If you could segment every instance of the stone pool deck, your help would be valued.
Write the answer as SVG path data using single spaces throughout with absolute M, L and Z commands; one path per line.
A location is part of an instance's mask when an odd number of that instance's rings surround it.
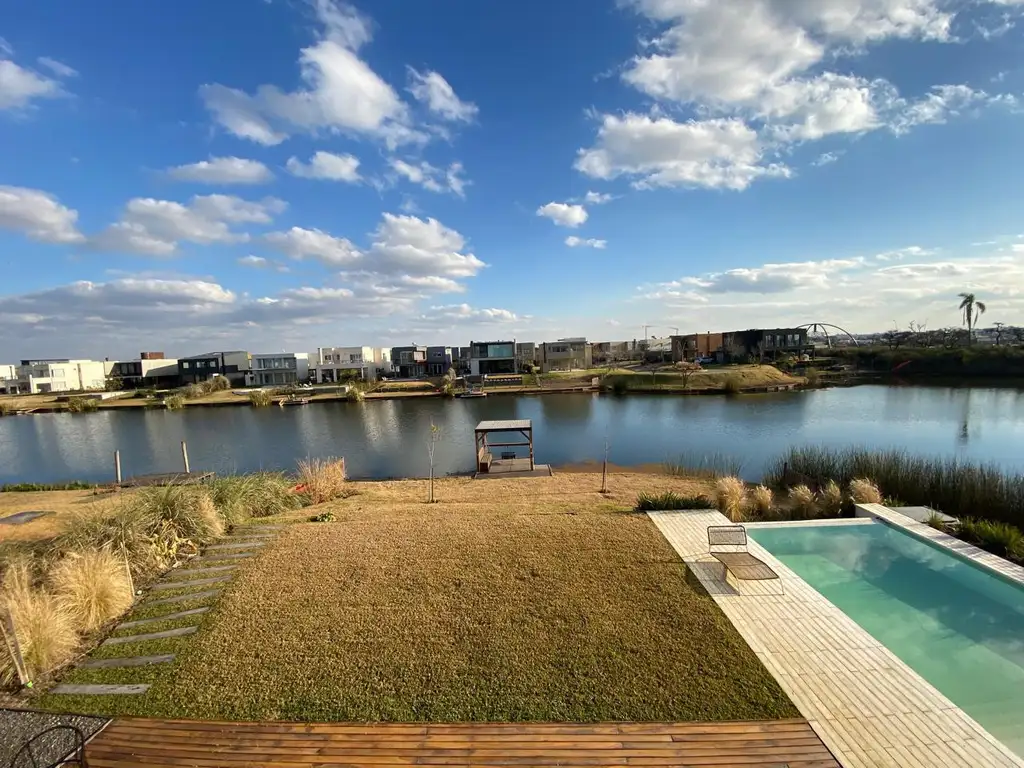
M 677 553 L 682 557 L 844 768 L 1024 768 L 1024 762 L 991 736 L 982 727 L 803 580 L 751 539 L 748 550 L 771 566 L 781 579 L 764 582 L 746 582 L 738 587 L 724 578 L 722 567 L 708 556 L 707 526 L 731 524 L 722 514 L 714 511 L 648 512 Z M 905 527 L 924 526 L 900 515 L 890 521 Z M 962 555 L 968 546 L 948 536 Z M 876 516 L 899 515 L 882 506 Z M 877 514 L 875 509 L 864 509 L 864 514 Z

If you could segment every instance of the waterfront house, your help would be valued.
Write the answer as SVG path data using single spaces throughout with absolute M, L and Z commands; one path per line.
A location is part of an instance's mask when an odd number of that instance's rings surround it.
M 692 362 L 699 358 L 715 357 L 723 347 L 723 336 L 721 332 L 713 333 L 707 332 L 682 335 L 671 335 L 671 354 L 673 362 Z
M 166 358 L 163 352 L 141 352 L 138 360 L 124 361 L 114 361 L 108 374 L 111 378 L 120 380 L 122 388 L 151 388 L 162 389 L 177 386 L 179 382 L 178 371 L 178 360 L 174 358 Z
M 555 342 L 546 342 L 541 345 L 541 372 L 564 371 L 586 369 L 593 367 L 593 352 L 592 345 L 583 337 L 562 338 Z
M 233 386 L 245 386 L 252 383 L 251 368 L 251 356 L 246 351 L 226 351 L 222 352 L 212 352 L 178 359 L 178 374 L 181 384 L 199 383 L 210 379 L 217 375 L 225 376 Z
M 753 329 L 723 333 L 722 351 L 719 357 L 727 362 L 766 361 L 774 361 L 785 355 L 798 356 L 805 354 L 813 354 L 814 348 L 807 340 L 807 328 L 771 328 L 767 329 Z
M 369 381 L 375 381 L 382 375 L 391 374 L 391 350 L 387 348 L 379 348 L 364 346 L 357 347 L 319 347 L 316 352 L 309 355 L 311 379 L 317 383 L 337 383 L 353 378 Z
M 105 389 L 106 381 L 104 363 L 100 361 L 73 359 L 40 359 L 21 361 L 15 372 L 16 381 L 13 386 L 8 382 L 7 391 L 28 394 L 59 392 L 68 392 Z
M 538 364 L 538 345 L 533 342 L 516 342 L 516 359 L 517 365 L 520 371 L 526 371 Z
M 399 378 L 418 378 L 427 376 L 427 348 L 423 346 L 414 345 L 410 346 L 393 347 L 391 351 L 391 360 L 393 368 Z
M 444 376 L 453 366 L 453 348 L 444 346 L 428 346 L 426 350 L 427 374 L 430 376 Z
M 513 374 L 517 372 L 516 359 L 516 341 L 494 341 L 478 342 L 470 341 L 470 374 L 475 375 L 506 374 Z
M 16 366 L 12 364 L 0 364 L 0 393 L 7 393 L 9 388 L 13 391 L 17 391 L 17 387 Z
M 267 354 L 252 354 L 251 361 L 252 379 L 256 386 L 284 386 L 307 382 L 309 378 L 309 370 L 308 353 L 271 353 Z

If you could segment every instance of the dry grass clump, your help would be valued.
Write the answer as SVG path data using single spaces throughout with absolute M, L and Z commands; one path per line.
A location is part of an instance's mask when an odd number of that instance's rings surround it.
M 800 484 L 790 489 L 788 495 L 788 499 L 794 514 L 800 517 L 807 518 L 813 518 L 816 512 L 815 495 L 807 485 Z
M 57 563 L 49 574 L 49 581 L 53 592 L 59 602 L 74 618 L 76 627 L 81 631 L 90 632 L 123 613 L 132 605 L 133 597 L 124 560 L 116 556 L 107 548 L 79 553 L 71 552 Z
M 11 617 L 23 659 L 29 674 L 33 678 L 65 663 L 72 657 L 78 644 L 74 616 L 71 610 L 53 595 L 32 585 L 32 573 L 26 561 L 9 564 L 4 577 L 0 601 Z M 17 681 L 17 671 L 9 654 L 5 652 L 0 655 L 0 682 L 7 683 Z
M 223 476 L 206 485 L 218 510 L 228 523 L 237 524 L 250 517 L 266 517 L 295 509 L 301 505 L 301 499 L 292 490 L 293 483 L 281 473 L 264 472 L 247 475 Z
M 744 508 L 745 504 L 745 484 L 737 477 L 724 477 L 717 481 L 715 487 L 715 497 L 717 508 L 733 522 L 742 522 L 745 518 Z
M 850 481 L 849 490 L 854 503 L 866 503 L 879 504 L 883 503 L 883 497 L 881 492 L 877 485 L 869 479 L 865 478 L 856 478 Z
M 310 504 L 315 505 L 348 495 L 344 458 L 330 458 L 300 460 L 298 464 L 299 474 L 298 480 L 300 485 L 304 487 L 304 493 Z
M 168 410 L 179 410 L 184 407 L 186 398 L 181 394 L 174 394 L 165 398 L 163 402 L 165 406 Z
M 253 407 L 267 407 L 272 405 L 273 401 L 271 393 L 268 390 L 258 389 L 249 393 L 249 398 L 250 402 Z
M 839 485 L 833 480 L 829 480 L 821 489 L 819 494 L 820 512 L 826 516 L 838 516 L 841 514 L 844 501 L 842 491 Z
M 166 524 L 181 538 L 199 545 L 206 544 L 223 535 L 225 529 L 225 525 L 209 492 L 203 488 L 180 486 L 166 486 L 141 489 L 130 502 L 154 518 Z
M 754 511 L 761 517 L 767 517 L 772 514 L 773 496 L 772 490 L 763 485 L 758 485 L 750 491 L 750 500 Z

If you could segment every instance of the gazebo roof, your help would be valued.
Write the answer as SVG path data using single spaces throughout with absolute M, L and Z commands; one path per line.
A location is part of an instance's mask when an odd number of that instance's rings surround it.
M 528 419 L 520 419 L 518 420 L 496 420 L 482 421 L 478 423 L 475 429 L 476 432 L 515 431 L 528 430 L 532 430 L 532 421 Z

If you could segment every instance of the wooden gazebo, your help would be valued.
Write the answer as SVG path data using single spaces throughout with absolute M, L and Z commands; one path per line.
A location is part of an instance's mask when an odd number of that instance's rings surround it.
M 476 464 L 478 473 L 531 472 L 535 470 L 532 422 L 526 418 L 517 420 L 492 420 L 479 422 L 475 429 Z M 515 448 L 528 447 L 528 457 L 518 457 Z M 499 442 L 490 440 L 491 434 L 505 441 Z M 496 456 L 491 450 L 511 448 L 513 450 L 500 450 Z M 522 440 L 512 442 L 508 439 L 519 436 Z

